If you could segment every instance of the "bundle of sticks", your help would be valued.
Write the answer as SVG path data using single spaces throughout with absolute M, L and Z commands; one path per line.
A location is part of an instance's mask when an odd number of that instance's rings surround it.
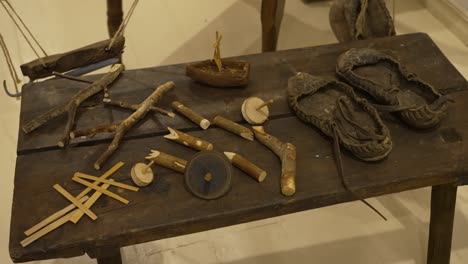
M 27 237 L 19 243 L 24 247 L 25 247 L 47 234 L 68 222 L 77 223 L 83 216 L 85 214 L 93 220 L 99 218 L 90 209 L 102 194 L 106 195 L 123 203 L 128 204 L 128 200 L 115 193 L 108 190 L 111 185 L 123 189 L 133 191 L 137 191 L 140 189 L 108 178 L 121 168 L 124 164 L 123 162 L 119 162 L 106 172 L 99 177 L 93 176 L 78 172 L 75 173 L 72 180 L 86 186 L 84 190 L 76 196 L 74 196 L 64 189 L 61 185 L 57 184 L 53 186 L 61 195 L 71 202 L 71 204 L 51 215 L 24 232 Z M 95 191 L 91 196 L 87 196 L 91 191 Z M 93 182 L 87 181 L 92 180 Z

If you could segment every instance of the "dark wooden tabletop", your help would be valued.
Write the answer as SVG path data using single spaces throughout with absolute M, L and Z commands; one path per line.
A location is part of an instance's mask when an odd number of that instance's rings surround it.
M 170 102 L 177 99 L 211 119 L 219 114 L 241 122 L 240 107 L 244 99 L 250 96 L 276 99 L 271 108 L 271 120 L 264 125 L 267 131 L 285 141 L 293 143 L 297 148 L 297 193 L 290 198 L 280 195 L 280 162 L 274 154 L 256 141 L 248 141 L 217 128 L 202 131 L 182 117 L 171 118 L 150 114 L 127 134 L 120 148 L 103 167 L 104 171 L 120 160 L 127 164 L 112 177 L 129 184 L 130 167 L 137 162 L 142 162 L 150 149 L 161 150 L 189 160 L 194 151 L 164 139 L 162 135 L 167 134 L 166 126 L 177 128 L 212 142 L 216 150 L 237 152 L 249 158 L 267 171 L 268 175 L 264 182 L 257 183 L 236 168 L 231 191 L 220 200 L 208 201 L 197 199 L 185 190 L 182 175 L 162 168 L 156 168 L 155 183 L 137 192 L 120 191 L 115 187 L 110 188 L 131 201 L 127 206 L 107 197 L 103 197 L 91 208 L 99 217 L 95 222 L 85 217 L 77 224 L 68 223 L 25 248 L 18 243 L 26 237 L 22 232 L 69 203 L 51 187 L 57 182 L 75 195 L 84 188 L 70 179 L 75 171 L 98 175 L 102 173 L 93 169 L 93 163 L 106 148 L 113 134 L 102 134 L 91 139 L 75 141 L 69 148 L 59 149 L 56 143 L 62 132 L 65 118 L 60 118 L 27 135 L 20 131 L 19 135 L 10 238 L 10 255 L 16 262 L 51 258 L 76 256 L 103 248 L 118 247 L 236 224 L 299 211 L 355 200 L 343 187 L 334 163 L 331 142 L 315 129 L 301 122 L 290 112 L 285 99 L 286 80 L 292 75 L 288 62 L 296 70 L 321 75 L 334 76 L 336 58 L 350 47 L 371 47 L 388 51 L 399 57 L 403 64 L 445 94 L 451 93 L 455 102 L 449 106 L 449 114 L 439 127 L 430 131 L 415 131 L 403 126 L 398 119 L 386 114 L 382 116 L 391 131 L 394 147 L 389 157 L 382 162 L 366 163 L 356 160 L 344 151 L 344 169 L 352 189 L 363 197 L 369 197 L 439 184 L 464 181 L 468 166 L 467 147 L 463 140 L 468 134 L 468 87 L 466 81 L 426 34 L 413 34 L 388 38 L 251 55 L 240 57 L 251 62 L 251 81 L 248 87 L 241 89 L 216 89 L 198 84 L 185 77 L 183 64 L 128 71 L 124 72 L 110 90 L 112 98 L 139 104 L 159 84 L 172 79 L 177 87 L 163 98 L 160 105 L 169 109 Z M 20 126 L 34 116 L 64 101 L 85 85 L 65 80 L 51 80 L 24 86 Z M 79 111 L 77 127 L 83 128 L 108 123 L 115 123 L 129 115 L 128 111 L 100 105 L 98 94 Z

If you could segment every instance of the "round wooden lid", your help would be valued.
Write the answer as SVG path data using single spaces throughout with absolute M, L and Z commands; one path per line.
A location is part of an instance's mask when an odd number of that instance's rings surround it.
M 249 123 L 253 125 L 260 125 L 264 123 L 268 118 L 269 114 L 269 109 L 267 105 L 260 107 L 266 102 L 260 98 L 256 97 L 248 97 L 243 103 L 241 109 L 242 114 L 245 120 Z
M 154 175 L 151 167 L 147 167 L 147 164 L 143 163 L 137 163 L 132 167 L 131 172 L 131 177 L 134 182 L 137 186 L 143 187 L 148 185 L 153 182 L 154 176 Z
M 231 164 L 223 154 L 213 151 L 201 151 L 195 155 L 187 164 L 185 172 L 185 183 L 188 190 L 197 197 L 208 200 L 220 198 L 230 190 L 233 170 Z

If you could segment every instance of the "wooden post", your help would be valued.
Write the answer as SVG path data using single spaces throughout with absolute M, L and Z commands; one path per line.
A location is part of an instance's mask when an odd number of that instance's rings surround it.
M 107 22 L 109 37 L 113 37 L 118 29 L 123 19 L 123 11 L 122 0 L 107 0 Z
M 96 258 L 98 264 L 122 264 L 122 259 L 121 255 L 120 248 L 111 248 L 113 249 L 109 249 L 105 250 L 107 251 L 105 256 L 99 257 Z
M 262 0 L 261 13 L 262 35 L 262 52 L 274 51 L 276 50 L 278 35 L 280 27 L 284 12 L 285 0 Z
M 454 184 L 443 184 L 445 185 L 432 186 L 431 203 L 430 227 L 427 260 L 427 264 L 450 264 L 450 259 L 453 227 L 457 190 L 457 186 Z

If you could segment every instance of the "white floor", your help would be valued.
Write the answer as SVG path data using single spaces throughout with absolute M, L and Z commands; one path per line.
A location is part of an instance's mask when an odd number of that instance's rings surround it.
M 428 229 L 430 188 L 376 198 L 370 200 L 391 219 L 385 223 L 360 203 L 349 203 L 205 232 L 123 248 L 124 263 L 357 263 L 361 264 L 390 263 L 400 264 L 425 263 Z M 157 1 L 141 1 L 127 30 L 127 47 L 124 59 L 128 68 L 137 68 L 197 60 L 211 56 L 210 46 L 216 29 L 223 33 L 222 52 L 223 56 L 257 53 L 261 47 L 259 10 L 260 0 L 219 1 L 213 0 L 184 1 L 180 0 L 161 0 Z M 12 2 L 47 51 L 54 53 L 67 50 L 106 38 L 105 1 L 87 0 L 76 1 L 42 0 L 16 0 Z M 0 166 L 3 171 L 3 179 L 0 188 L 0 198 L 3 204 L 0 208 L 0 263 L 11 263 L 8 252 L 9 228 L 19 111 L 19 102 L 0 93 L 0 136 L 3 150 L 0 155 Z M 285 49 L 325 44 L 336 42 L 328 23 L 329 2 L 319 2 L 306 5 L 297 0 L 287 1 L 286 10 L 280 34 L 279 49 Z M 422 31 L 428 33 L 462 74 L 468 77 L 468 49 L 417 1 L 397 0 L 396 28 L 399 34 Z M 459 189 L 453 240 L 452 263 L 468 263 L 468 188 Z M 31 60 L 34 56 L 6 16 L 4 11 L 0 9 L 0 32 L 4 35 L 16 64 Z M 37 263 L 96 263 L 86 256 L 76 258 L 35 262 Z M 9 79 L 3 58 L 0 62 L 0 79 Z M 132 1 L 128 0 L 124 3 L 127 9 Z

